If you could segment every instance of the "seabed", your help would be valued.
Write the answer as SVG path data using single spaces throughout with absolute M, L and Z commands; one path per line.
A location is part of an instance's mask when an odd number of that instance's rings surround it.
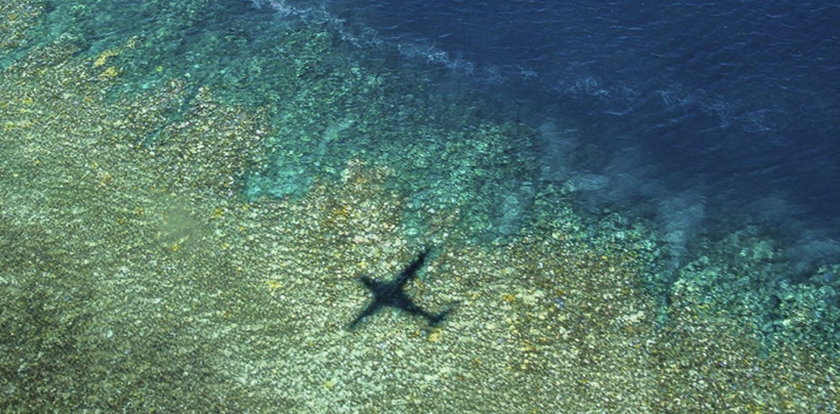
M 524 126 L 480 119 L 478 112 L 424 97 L 422 86 L 404 86 L 398 78 L 346 57 L 336 64 L 340 40 L 320 28 L 289 27 L 278 49 L 290 54 L 274 100 L 247 102 L 230 98 L 223 83 L 207 82 L 185 70 L 152 66 L 162 79 L 127 93 L 139 60 L 154 43 L 139 36 L 95 52 L 79 49 L 84 39 L 65 35 L 34 41 L 46 9 L 40 1 L 11 1 L 0 4 L 0 55 L 4 63 L 0 78 L 0 397 L 1 412 L 336 412 L 360 413 L 727 412 L 838 412 L 838 307 L 826 300 L 840 293 L 837 278 L 771 292 L 760 269 L 779 254 L 774 244 L 755 229 L 743 229 L 680 268 L 666 307 L 655 292 L 664 257 L 661 238 L 649 225 L 612 212 L 596 222 L 577 214 L 571 194 L 560 185 L 541 186 L 514 178 L 534 174 L 534 160 L 511 151 L 511 141 L 539 139 Z M 425 247 L 433 249 L 420 276 L 405 289 L 425 309 L 456 308 L 439 327 L 396 310 L 378 312 L 352 331 L 345 328 L 370 298 L 357 279 L 362 273 L 383 279 L 397 273 Z M 840 264 L 823 267 L 823 274 L 839 274 Z M 767 301 L 777 294 L 771 317 Z

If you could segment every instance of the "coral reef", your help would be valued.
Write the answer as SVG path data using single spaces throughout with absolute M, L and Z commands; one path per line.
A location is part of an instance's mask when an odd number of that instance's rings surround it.
M 669 250 L 650 223 L 633 222 L 616 211 L 595 219 L 578 215 L 565 189 L 535 184 L 530 154 L 514 151 L 537 134 L 522 125 L 482 120 L 456 100 L 428 106 L 433 97 L 402 93 L 401 82 L 374 66 L 338 64 L 337 40 L 310 28 L 290 28 L 278 50 L 297 55 L 276 76 L 276 97 L 249 101 L 231 96 L 223 81 L 169 67 L 156 72 L 156 55 L 137 61 L 153 42 L 127 39 L 92 51 L 82 35 L 52 37 L 16 53 L 36 15 L 13 29 L 16 40 L 0 52 L 13 57 L 0 74 L 0 249 L 0 412 L 138 411 L 263 412 L 708 412 L 836 412 L 838 353 L 827 339 L 837 320 L 837 266 L 822 266 L 806 283 L 790 284 L 766 271 L 781 249 L 751 229 L 712 244 L 700 258 L 682 254 L 671 307 L 664 310 L 647 282 L 658 279 Z M 440 251 L 424 263 L 424 273 L 404 288 L 417 305 L 430 310 L 460 304 L 441 325 L 377 323 L 352 332 L 345 329 L 369 295 L 355 279 L 362 274 L 396 274 L 427 244 Z M 23 0 L 0 6 L 7 27 L 39 7 Z M 207 15 L 191 1 L 172 25 Z M 386 310 L 370 317 L 392 322 L 405 315 Z M 85 16 L 97 2 L 86 1 L 75 13 Z M 292 180 L 295 189 L 264 190 Z M 119 68 L 112 76 L 99 76 L 108 67 Z M 161 78 L 138 87 L 152 73 Z M 384 124 L 401 118 L 399 129 Z

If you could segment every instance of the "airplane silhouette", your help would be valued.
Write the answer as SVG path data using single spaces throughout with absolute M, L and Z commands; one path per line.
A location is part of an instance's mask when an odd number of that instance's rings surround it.
M 416 273 L 423 265 L 428 253 L 427 249 L 395 278 L 389 282 L 383 282 L 375 280 L 365 275 L 360 276 L 359 280 L 373 293 L 373 300 L 347 327 L 351 330 L 364 319 L 384 307 L 391 307 L 400 309 L 412 315 L 419 315 L 425 318 L 431 326 L 437 326 L 453 309 L 449 309 L 437 314 L 430 313 L 416 305 L 403 289 L 407 282 L 416 277 Z

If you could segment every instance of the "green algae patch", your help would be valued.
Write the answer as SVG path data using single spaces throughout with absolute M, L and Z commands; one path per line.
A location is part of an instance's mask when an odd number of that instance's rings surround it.
M 22 2 L 5 2 L 0 5 L 0 31 L 3 35 L 0 41 L 0 67 L 2 67 L 3 60 L 9 52 L 24 45 L 27 31 L 37 23 L 43 12 L 43 5 L 39 2 L 34 2 L 24 1 Z

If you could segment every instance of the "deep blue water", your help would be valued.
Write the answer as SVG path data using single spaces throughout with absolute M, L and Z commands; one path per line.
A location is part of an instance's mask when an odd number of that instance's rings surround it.
M 577 152 L 596 154 L 576 157 L 575 166 L 560 168 L 565 179 L 578 173 L 596 174 L 605 179 L 589 197 L 594 205 L 619 202 L 636 205 L 661 221 L 683 221 L 691 234 L 719 226 L 765 223 L 795 240 L 837 236 L 840 195 L 840 1 L 701 1 L 651 2 L 640 0 L 620 0 L 607 2 L 510 0 L 499 1 L 459 0 L 331 0 L 324 3 L 325 9 L 364 42 L 395 44 L 405 58 L 414 57 L 457 74 L 496 99 L 511 104 L 511 116 L 526 118 Z M 582 151 L 586 146 L 596 146 L 598 151 Z

